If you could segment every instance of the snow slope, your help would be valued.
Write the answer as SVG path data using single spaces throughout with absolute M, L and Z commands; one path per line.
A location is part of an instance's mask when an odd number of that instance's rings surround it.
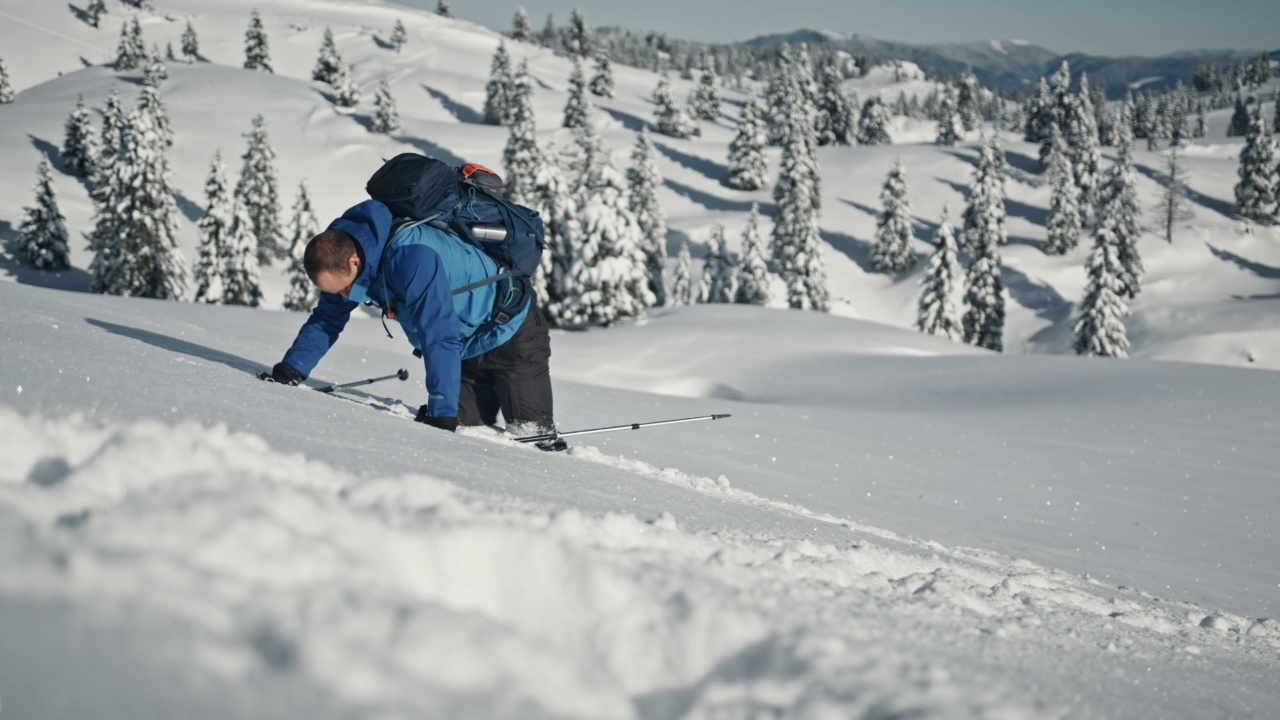
M 1143 359 L 1117 362 L 1062 357 L 1085 255 L 1049 259 L 1035 247 L 1048 192 L 1026 168 L 1035 150 L 1009 138 L 1011 235 L 1006 267 L 1013 303 L 1004 357 L 905 331 L 914 313 L 915 275 L 892 280 L 865 272 L 878 189 L 893 157 L 904 158 L 922 226 L 959 201 L 976 149 L 925 145 L 824 149 L 824 230 L 837 312 L 827 316 L 734 306 L 655 310 L 648 321 L 606 331 L 555 334 L 553 366 L 560 426 L 574 428 L 730 411 L 730 420 L 584 438 L 569 454 L 545 455 L 484 430 L 448 435 L 407 421 L 424 396 L 417 362 L 370 317 L 354 320 L 313 381 L 347 381 L 408 367 L 414 379 L 339 396 L 262 384 L 252 377 L 277 360 L 303 318 L 297 314 L 88 295 L 84 245 L 73 247 L 74 270 L 47 277 L 0 256 L 10 282 L 0 282 L 0 708 L 3 717 L 1219 717 L 1280 715 L 1280 587 L 1280 507 L 1274 438 L 1280 387 L 1275 339 L 1276 243 L 1264 228 L 1248 234 L 1225 214 L 1237 146 L 1207 143 L 1189 150 L 1199 214 L 1172 245 L 1144 238 L 1149 281 L 1130 326 L 1137 355 L 1254 366 L 1249 370 Z M 149 43 L 175 39 L 190 16 L 210 64 L 172 65 L 164 91 L 176 132 L 173 158 L 189 258 L 194 256 L 201 187 L 215 148 L 234 159 L 253 115 L 263 112 L 278 156 L 285 205 L 304 176 L 322 214 L 354 202 L 378 158 L 409 148 L 498 165 L 504 132 L 473 123 L 496 36 L 482 28 L 376 3 L 292 0 L 262 8 L 277 75 L 237 70 L 250 3 L 162 0 L 142 18 Z M 76 95 L 98 108 L 114 81 L 130 106 L 138 78 L 94 66 L 114 49 L 122 5 L 95 32 L 56 2 L 6 5 L 0 29 L 19 99 L 0 108 L 0 237 L 14 235 L 40 150 L 56 146 Z M 729 118 L 693 142 L 658 138 L 673 240 L 703 241 L 712 223 L 741 226 L 752 199 L 769 206 L 769 192 L 739 193 L 721 186 Z M 323 27 L 331 27 L 366 90 L 388 72 L 406 128 L 393 139 L 367 133 L 367 106 L 339 114 L 307 79 Z M 620 166 L 648 109 L 653 75 L 615 66 L 620 92 L 599 114 Z M 524 48 L 538 83 L 537 112 L 547 140 L 556 134 L 569 63 L 545 51 Z M 84 187 L 62 175 L 58 185 L 69 228 L 88 229 L 92 213 Z M 378 44 L 401 16 L 411 42 L 399 56 Z M 278 268 L 266 274 L 268 304 L 277 306 L 286 284 Z M 925 139 L 929 129 L 902 123 L 897 137 Z M 1158 156 L 1138 151 L 1138 165 L 1158 168 Z

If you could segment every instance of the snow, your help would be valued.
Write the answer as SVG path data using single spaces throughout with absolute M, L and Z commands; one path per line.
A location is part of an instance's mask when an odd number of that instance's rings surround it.
M 727 412 L 726 420 L 580 438 L 569 453 L 545 454 L 484 429 L 450 435 L 409 421 L 424 396 L 420 366 L 374 317 L 355 317 L 311 382 L 344 382 L 410 368 L 411 378 L 332 396 L 254 379 L 281 356 L 303 316 L 278 310 L 288 286 L 287 262 L 263 270 L 265 310 L 88 295 L 83 233 L 92 223 L 84 186 L 55 172 L 74 268 L 49 277 L 0 256 L 0 349 L 0 717 L 1010 717 L 1274 717 L 1279 715 L 1280 497 L 1275 481 L 1280 349 L 1274 268 L 1280 265 L 1276 230 L 1238 224 L 1228 209 L 1240 141 L 1223 139 L 1224 114 L 1212 115 L 1210 136 L 1185 153 L 1198 216 L 1177 229 L 1174 243 L 1143 237 L 1146 284 L 1128 324 L 1132 361 L 1067 357 L 1088 243 L 1061 259 L 1041 253 L 1049 189 L 1028 168 L 1036 149 L 1011 137 L 1004 277 L 1011 290 L 1003 356 L 913 332 L 919 272 L 888 279 L 866 269 L 881 181 L 897 157 L 909 168 L 920 253 L 945 203 L 956 209 L 978 151 L 976 137 L 953 149 L 932 146 L 932 127 L 891 126 L 895 146 L 822 149 L 824 247 L 836 310 L 830 315 L 731 305 L 652 309 L 647 320 L 601 331 L 554 333 L 552 367 L 560 426 L 570 429 Z M 506 132 L 475 123 L 496 35 L 477 26 L 368 1 L 288 0 L 262 8 L 276 76 L 239 69 L 251 3 L 162 0 L 142 20 L 147 44 L 177 39 L 190 16 L 209 64 L 171 64 L 163 93 L 176 133 L 172 153 L 186 258 L 196 257 L 198 211 L 212 154 L 241 155 L 252 116 L 262 112 L 277 156 L 283 207 L 305 177 L 322 219 L 355 202 L 379 158 L 414 148 L 498 166 Z M 81 66 L 108 60 L 127 9 L 115 3 L 96 32 L 61 5 L 25 0 L 1 10 L 0 32 L 18 100 L 0 108 L 0 235 L 10 242 L 31 192 L 40 151 L 57 144 L 78 95 L 98 110 L 114 81 L 132 108 L 139 75 Z M 696 141 L 654 137 L 673 251 L 688 237 L 699 256 L 716 222 L 735 245 L 754 200 L 771 210 L 771 188 L 741 193 L 722 185 L 732 122 L 716 122 Z M 339 113 L 307 79 L 326 26 L 366 91 L 386 72 L 405 128 L 389 138 L 365 130 L 370 104 Z M 639 120 L 650 119 L 654 74 L 614 65 L 619 97 L 600 102 L 603 135 L 621 169 Z M 529 57 L 542 139 L 556 137 L 571 64 L 545 51 L 519 47 Z M 1135 149 L 1143 208 L 1156 198 L 1158 155 Z M 376 44 L 401 17 L 410 37 L 400 56 Z M 888 76 L 876 76 L 858 91 L 896 93 Z M 672 79 L 678 98 L 694 84 Z

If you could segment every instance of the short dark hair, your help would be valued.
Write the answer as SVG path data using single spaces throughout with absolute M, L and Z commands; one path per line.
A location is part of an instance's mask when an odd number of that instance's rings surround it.
M 304 251 L 303 264 L 308 276 L 314 283 L 319 272 L 326 271 L 331 273 L 346 274 L 349 257 L 355 253 L 363 259 L 358 244 L 352 236 L 343 231 L 330 229 L 319 233 L 309 241 Z

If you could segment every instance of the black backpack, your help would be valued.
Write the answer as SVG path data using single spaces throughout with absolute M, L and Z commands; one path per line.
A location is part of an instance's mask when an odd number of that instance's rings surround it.
M 410 226 L 425 222 L 450 232 L 484 251 L 500 267 L 496 276 L 452 290 L 455 295 L 501 281 L 492 318 L 477 330 L 477 334 L 495 326 L 503 324 L 522 311 L 533 296 L 532 279 L 538 268 L 546 245 L 543 222 L 536 211 L 509 201 L 499 193 L 504 184 L 497 174 L 477 163 L 456 168 L 437 159 L 414 153 L 402 153 L 385 162 L 371 177 L 366 186 L 369 196 L 387 206 L 395 219 L 391 236 Z M 390 238 L 383 251 L 393 244 Z

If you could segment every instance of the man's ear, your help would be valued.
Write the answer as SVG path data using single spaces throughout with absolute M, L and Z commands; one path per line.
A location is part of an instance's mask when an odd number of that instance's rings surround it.
M 348 260 L 348 267 L 356 271 L 360 270 L 360 264 L 359 255 L 356 253 L 352 253 Z

